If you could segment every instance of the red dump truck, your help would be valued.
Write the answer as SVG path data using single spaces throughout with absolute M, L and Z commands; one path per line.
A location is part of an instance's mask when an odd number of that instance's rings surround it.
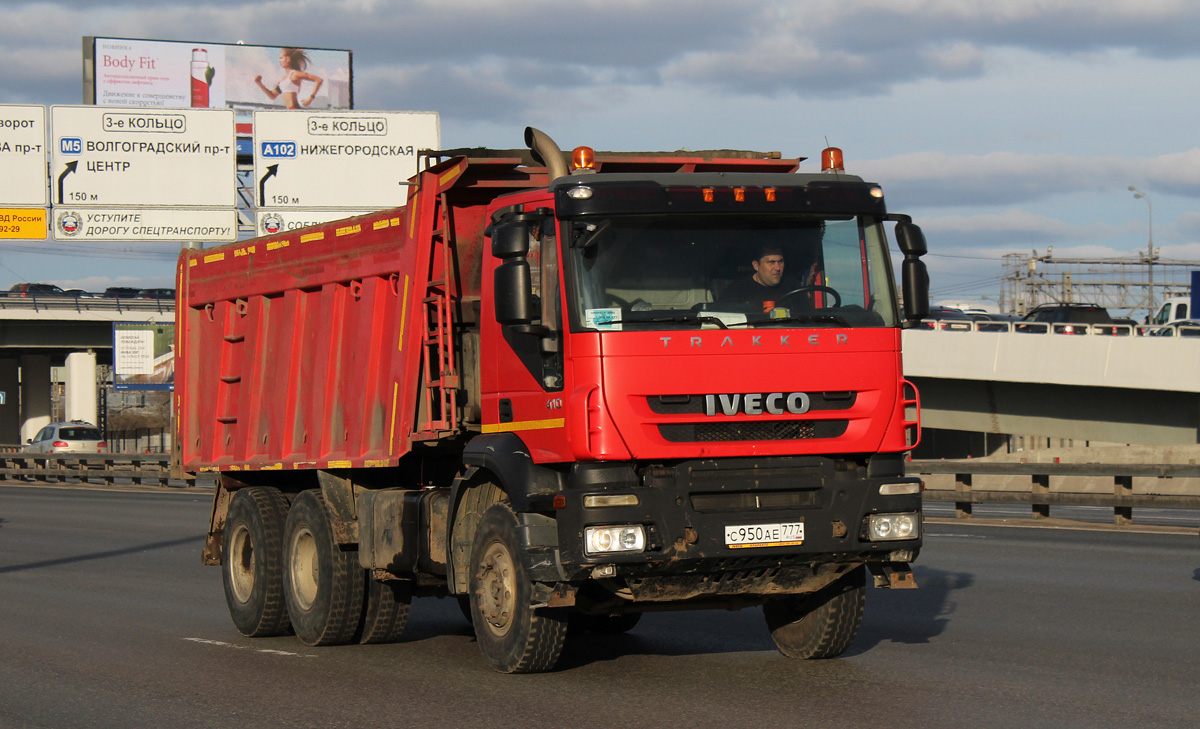
M 456 597 L 490 666 L 502 672 L 539 672 L 554 667 L 569 633 L 629 631 L 646 610 L 760 606 L 782 653 L 803 658 L 836 657 L 849 647 L 861 624 L 868 570 L 879 587 L 915 587 L 909 567 L 921 547 L 921 482 L 904 474 L 905 455 L 919 436 L 917 393 L 901 376 L 900 331 L 927 309 L 924 238 L 907 216 L 887 214 L 880 188 L 841 170 L 839 149 L 825 150 L 826 172 L 797 173 L 801 160 L 750 152 L 597 153 L 583 146 L 566 155 L 545 134 L 526 129 L 527 150 L 428 151 L 404 207 L 181 255 L 178 268 L 176 406 L 178 467 L 187 473 L 216 472 L 216 493 L 202 561 L 222 567 L 226 600 L 235 626 L 247 637 L 292 631 L 309 646 L 399 640 L 413 596 Z M 769 298 L 743 294 L 767 258 L 777 274 Z M 891 223 L 903 260 L 903 294 L 895 286 L 884 223 Z

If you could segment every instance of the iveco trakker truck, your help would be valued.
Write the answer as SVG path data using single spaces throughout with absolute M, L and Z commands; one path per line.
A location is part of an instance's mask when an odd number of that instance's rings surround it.
M 902 310 L 919 320 L 927 304 L 924 238 L 908 217 L 887 213 L 880 187 L 842 171 L 839 149 L 826 150 L 824 172 L 799 172 L 801 160 L 748 152 L 597 153 L 583 146 L 566 155 L 546 136 L 529 128 L 526 151 L 466 150 L 427 153 L 403 207 L 209 249 L 184 251 L 179 259 L 176 394 L 177 450 L 183 471 L 216 473 L 217 487 L 203 560 L 222 568 L 226 600 L 236 628 L 249 637 L 293 632 L 308 645 L 400 640 L 413 596 L 457 597 L 489 665 L 502 672 L 536 672 L 554 667 L 569 633 L 629 631 L 646 610 L 759 607 L 780 651 L 800 659 L 838 656 L 853 642 L 862 618 L 868 572 L 879 587 L 914 587 L 909 567 L 921 547 L 921 483 L 903 469 L 919 428 L 917 392 L 901 375 Z M 740 295 L 763 254 L 785 269 L 768 301 Z M 894 227 L 905 285 L 897 291 L 886 234 Z

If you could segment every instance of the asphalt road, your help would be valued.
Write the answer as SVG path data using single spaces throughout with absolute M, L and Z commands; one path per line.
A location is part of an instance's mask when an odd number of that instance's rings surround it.
M 121 727 L 473 727 L 955 727 L 1197 727 L 1200 717 L 1200 541 L 1192 534 L 1010 528 L 982 523 L 932 523 L 916 570 L 920 590 L 870 590 L 863 632 L 845 657 L 804 663 L 777 654 L 757 610 L 649 614 L 630 634 L 614 638 L 584 637 L 569 645 L 556 673 L 504 677 L 486 669 L 455 602 L 418 598 L 404 643 L 312 649 L 289 637 L 251 640 L 236 634 L 225 611 L 218 569 L 200 566 L 199 551 L 210 505 L 208 493 L 181 490 L 120 492 L 81 488 L 0 487 L 0 728 Z

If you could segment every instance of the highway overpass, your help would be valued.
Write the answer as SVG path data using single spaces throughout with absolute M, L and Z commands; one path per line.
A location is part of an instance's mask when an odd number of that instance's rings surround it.
M 1083 334 L 1016 331 L 1001 324 L 1003 331 L 981 331 L 974 327 L 954 329 L 910 329 L 903 332 L 904 372 L 920 389 L 923 427 L 976 432 L 1039 435 L 1103 442 L 1159 445 L 1200 443 L 1200 338 L 1133 336 L 1130 328 L 1095 328 Z
M 22 443 L 51 421 L 51 367 L 65 366 L 65 418 L 97 422 L 97 365 L 112 363 L 113 322 L 174 323 L 174 302 L 169 300 L 115 299 L 54 296 L 0 297 L 0 443 Z

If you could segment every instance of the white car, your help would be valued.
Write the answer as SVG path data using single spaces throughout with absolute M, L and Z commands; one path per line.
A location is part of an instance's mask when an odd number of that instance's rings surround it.
M 30 439 L 22 450 L 27 453 L 107 453 L 108 445 L 97 427 L 84 421 L 73 421 L 71 422 L 51 423 L 40 430 L 34 438 Z

